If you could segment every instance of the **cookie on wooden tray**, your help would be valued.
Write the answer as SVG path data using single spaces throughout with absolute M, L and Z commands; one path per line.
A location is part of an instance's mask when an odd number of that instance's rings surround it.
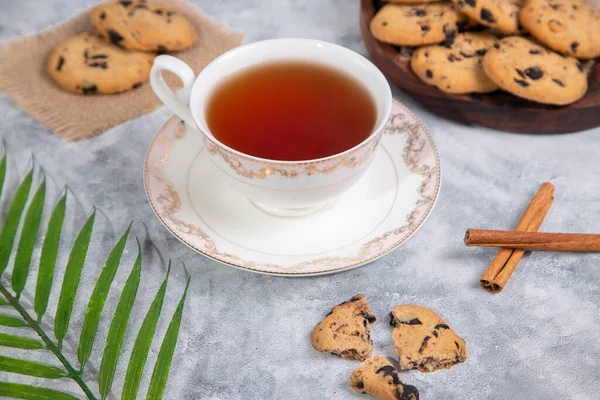
M 515 36 L 503 39 L 496 43 L 493 48 L 488 51 L 483 61 L 484 70 L 489 77 L 503 89 L 517 96 L 537 102 L 547 104 L 564 105 L 572 103 L 584 96 L 587 90 L 587 75 L 578 60 L 572 57 L 565 57 L 547 49 L 529 39 Z
M 414 386 L 405 384 L 398 378 L 398 372 L 389 361 L 380 355 L 376 355 L 366 361 L 352 372 L 350 379 L 350 386 L 355 391 L 364 394 L 368 394 L 380 400 L 419 400 L 419 392 Z
M 468 18 L 449 3 L 417 4 L 387 4 L 379 10 L 370 23 L 370 29 L 374 37 L 383 42 L 401 46 L 416 46 L 440 43 L 452 39 L 458 31 L 459 27 L 469 22 Z
M 50 76 L 63 87 L 70 91 L 83 94 L 112 94 L 128 90 L 139 86 L 148 79 L 153 60 L 155 55 L 150 53 L 130 51 L 113 45 L 106 40 L 92 33 L 83 33 L 63 42 L 54 49 L 47 60 L 47 70 Z
M 196 39 L 197 34 L 194 26 L 186 17 L 166 7 L 141 0 L 127 1 L 123 0 L 101 4 L 90 12 L 91 21 L 98 32 L 109 39 L 113 43 L 132 50 L 155 52 L 160 53 L 183 50 L 191 46 Z
M 562 54 L 584 59 L 594 58 L 600 56 L 600 11 L 596 10 L 589 4 L 582 0 L 525 0 L 524 7 L 520 15 L 521 24 L 540 42 L 552 49 Z
M 523 32 L 519 22 L 519 14 L 522 8 L 523 0 L 451 0 L 458 7 L 460 11 L 481 24 L 505 33 L 513 34 Z
M 450 93 L 485 93 L 494 91 L 499 88 L 485 73 L 482 63 L 484 56 L 497 40 L 496 36 L 488 33 L 478 32 L 465 32 L 456 36 L 453 42 L 445 46 L 439 45 L 423 46 L 414 51 L 411 57 L 410 64 L 413 71 L 421 80 L 428 84 L 437 86 L 440 90 Z
M 311 343 L 315 349 L 320 352 L 327 352 L 346 359 L 363 361 L 371 356 L 372 348 L 372 340 L 370 334 L 370 325 L 377 320 L 366 300 L 364 295 L 360 294 L 353 297 L 349 300 L 334 307 L 332 311 L 315 327 L 311 333 L 310 338 Z
M 458 363 L 466 361 L 466 343 L 448 325 L 445 321 L 428 308 L 414 305 L 397 305 L 390 314 L 390 325 L 394 328 L 392 333 L 394 346 L 398 354 L 400 369 L 417 369 L 423 372 L 430 372 L 438 369 L 449 368 Z

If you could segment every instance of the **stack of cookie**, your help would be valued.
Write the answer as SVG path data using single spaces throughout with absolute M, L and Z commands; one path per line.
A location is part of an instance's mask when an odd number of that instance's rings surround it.
M 96 32 L 86 32 L 73 37 L 57 46 L 51 53 L 47 61 L 47 71 L 52 78 L 65 89 L 79 94 L 113 94 L 137 88 L 148 80 L 154 57 L 158 54 L 173 51 L 180 51 L 192 46 L 197 36 L 195 27 L 187 18 L 166 7 L 143 0 L 126 1 L 122 0 L 104 3 L 92 9 L 89 15 Z
M 600 12 L 584 0 L 454 0 L 450 1 L 422 0 L 388 0 L 372 19 L 370 29 L 374 37 L 381 41 L 403 47 L 410 47 L 410 64 L 413 71 L 421 80 L 446 92 L 455 94 L 492 92 L 501 89 L 523 98 L 544 104 L 565 105 L 579 100 L 587 91 L 587 74 L 580 60 L 590 60 L 600 56 Z
M 350 387 L 359 393 L 368 394 L 382 400 L 394 399 L 399 400 L 419 400 L 419 392 L 414 386 L 403 383 L 399 378 L 398 371 L 415 369 L 423 372 L 430 372 L 440 369 L 446 369 L 466 361 L 466 342 L 457 335 L 443 319 L 427 308 L 414 305 L 396 305 L 389 316 L 389 324 L 393 327 L 392 340 L 399 359 L 396 365 L 380 355 L 372 356 L 373 345 L 370 327 L 377 319 L 363 294 L 359 294 L 333 308 L 331 312 L 314 328 L 310 336 L 312 346 L 319 352 L 328 353 L 350 360 L 365 361 L 352 372 L 350 378 Z

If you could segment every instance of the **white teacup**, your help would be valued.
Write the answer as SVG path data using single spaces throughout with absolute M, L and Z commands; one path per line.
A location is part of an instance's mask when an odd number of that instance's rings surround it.
M 392 99 L 390 87 L 382 73 L 367 59 L 355 52 L 337 45 L 317 40 L 299 39 L 274 39 L 254 43 L 235 48 L 215 59 L 195 77 L 191 68 L 183 61 L 167 55 L 156 56 L 150 77 L 151 86 L 158 97 L 189 126 L 201 131 L 205 148 L 222 179 L 231 185 L 263 210 L 279 216 L 301 216 L 317 211 L 331 203 L 343 192 L 350 188 L 362 175 L 374 157 L 384 127 L 390 116 Z M 341 153 L 319 159 L 299 161 L 279 161 L 265 159 L 242 153 L 219 142 L 209 130 L 206 120 L 206 107 L 213 90 L 232 74 L 242 69 L 262 63 L 294 60 L 314 62 L 346 73 L 359 80 L 370 93 L 376 105 L 376 123 L 369 137 L 356 146 Z M 162 76 L 163 69 L 174 73 L 184 82 L 182 92 L 177 96 L 165 83 Z

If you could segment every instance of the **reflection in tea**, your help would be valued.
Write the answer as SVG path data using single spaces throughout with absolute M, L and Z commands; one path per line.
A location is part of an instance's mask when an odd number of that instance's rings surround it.
M 226 79 L 212 92 L 206 107 L 206 116 L 208 127 L 216 139 L 227 146 L 246 154 L 267 159 L 293 161 L 318 159 L 340 153 L 359 144 L 370 135 L 375 125 L 376 111 L 374 102 L 366 88 L 354 78 L 328 66 L 298 61 L 283 61 L 275 63 L 267 63 L 247 68 Z

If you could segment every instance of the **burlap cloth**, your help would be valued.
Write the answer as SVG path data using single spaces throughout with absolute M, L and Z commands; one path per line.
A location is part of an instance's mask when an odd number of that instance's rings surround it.
M 0 89 L 4 93 L 36 119 L 67 141 L 81 139 L 101 133 L 114 126 L 154 110 L 162 104 L 154 94 L 148 83 L 137 89 L 119 94 L 86 96 L 71 93 L 58 86 L 49 76 L 46 71 L 46 59 L 50 51 L 61 42 L 79 33 L 93 29 L 86 10 L 61 24 L 37 34 L 0 42 Z M 188 17 L 198 28 L 198 38 L 193 47 L 185 51 L 172 54 L 190 65 L 196 74 L 220 54 L 243 43 L 243 33 L 234 31 L 224 24 L 216 21 L 204 14 L 196 6 L 181 0 L 160 1 L 153 0 L 157 3 L 162 3 Z M 176 88 L 180 87 L 180 83 L 174 76 L 169 76 L 167 80 L 172 87 Z

